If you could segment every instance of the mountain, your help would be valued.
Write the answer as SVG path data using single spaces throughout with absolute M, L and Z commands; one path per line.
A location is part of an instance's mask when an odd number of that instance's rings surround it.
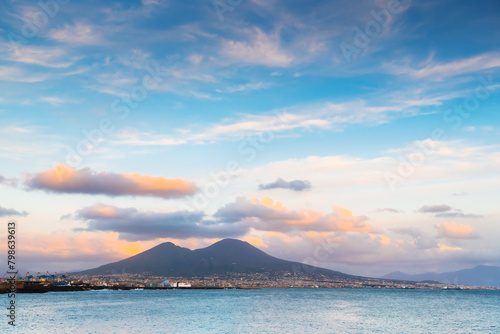
M 446 284 L 459 284 L 464 285 L 487 286 L 491 286 L 500 287 L 500 267 L 492 266 L 480 265 L 470 269 L 459 270 L 461 271 L 439 273 L 431 272 L 415 275 L 411 275 L 397 271 L 383 276 L 384 279 L 390 279 L 414 281 L 437 281 Z
M 180 247 L 169 242 L 161 244 L 139 254 L 123 260 L 101 266 L 97 268 L 83 271 L 75 274 L 97 275 L 125 273 L 143 273 L 147 272 L 159 276 L 198 277 L 231 273 L 255 273 L 266 272 L 270 273 L 299 272 L 324 275 L 333 278 L 356 279 L 357 277 L 322 268 L 307 266 L 297 262 L 282 260 L 269 255 L 246 242 L 233 239 L 225 239 L 205 248 L 194 250 Z

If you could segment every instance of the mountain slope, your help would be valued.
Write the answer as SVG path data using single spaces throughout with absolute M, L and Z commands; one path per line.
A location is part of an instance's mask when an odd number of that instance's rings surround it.
M 400 272 L 394 272 L 381 277 L 387 279 L 407 280 L 414 281 L 427 281 L 432 280 L 447 284 L 461 284 L 466 285 L 489 286 L 493 286 L 500 287 L 500 267 L 480 265 L 473 268 L 452 272 L 439 273 L 431 272 L 415 275 L 411 275 Z
M 269 255 L 246 242 L 233 239 L 225 239 L 205 248 L 194 250 L 180 247 L 170 243 L 164 243 L 131 257 L 117 262 L 104 265 L 97 268 L 79 272 L 78 274 L 94 275 L 128 273 L 149 273 L 162 276 L 182 276 L 186 277 L 233 273 L 286 272 L 306 272 L 325 275 L 329 277 L 354 278 L 356 277 L 334 271 L 321 268 L 306 266 L 299 263 L 279 259 Z

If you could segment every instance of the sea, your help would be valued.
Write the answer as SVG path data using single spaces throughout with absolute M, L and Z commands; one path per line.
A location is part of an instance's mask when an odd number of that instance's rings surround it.
M 216 290 L 157 290 L 54 292 L 39 294 L 17 294 L 16 299 L 16 327 L 9 326 L 5 315 L 1 317 L 0 333 L 139 333 L 143 334 L 156 333 L 462 333 L 500 333 L 500 291 L 470 290 L 390 290 L 368 289 L 311 289 L 292 288 L 280 289 L 238 290 L 234 289 Z M 5 307 L 8 301 L 7 295 L 0 295 Z M 7 314 L 6 306 L 3 313 Z

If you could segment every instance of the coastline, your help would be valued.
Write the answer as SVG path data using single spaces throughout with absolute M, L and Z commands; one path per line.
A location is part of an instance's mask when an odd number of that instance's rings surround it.
M 285 287 L 261 287 L 243 286 L 233 287 L 211 286 L 172 287 L 143 287 L 121 286 L 93 286 L 89 285 L 83 286 L 76 285 L 72 286 L 40 285 L 30 284 L 21 288 L 16 288 L 15 293 L 37 293 L 60 292 L 98 291 L 100 290 L 117 291 L 153 290 L 220 290 L 229 289 L 248 290 L 271 289 L 329 289 L 354 289 L 358 290 L 362 289 L 371 290 L 429 290 L 452 291 L 467 291 L 471 290 L 478 291 L 500 291 L 500 288 L 492 287 L 427 287 L 413 288 L 387 287 L 381 288 L 372 286 L 356 287 L 295 287 L 291 286 Z M 12 291 L 6 288 L 0 287 L 0 294 L 6 294 L 12 292 Z

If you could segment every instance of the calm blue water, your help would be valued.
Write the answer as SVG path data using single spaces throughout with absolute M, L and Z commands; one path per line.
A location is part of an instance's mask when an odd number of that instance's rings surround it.
M 159 291 L 96 291 L 17 295 L 18 313 L 16 331 L 11 331 L 3 314 L 1 318 L 0 333 L 139 333 L 143 334 L 156 333 L 500 333 L 500 292 L 488 291 L 370 290 L 340 289 L 263 289 L 259 290 L 181 290 Z M 0 295 L 3 305 L 7 305 L 7 295 Z

